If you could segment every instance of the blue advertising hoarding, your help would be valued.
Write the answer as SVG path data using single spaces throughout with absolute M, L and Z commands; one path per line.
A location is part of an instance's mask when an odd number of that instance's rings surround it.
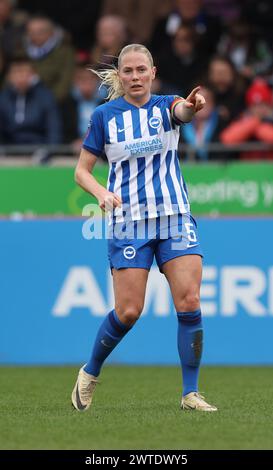
M 86 240 L 82 235 L 83 222 L 79 220 L 34 220 L 30 221 L 1 221 L 0 261 L 1 265 L 0 276 L 1 293 L 0 300 L 1 321 L 0 336 L 0 363 L 5 364 L 68 364 L 85 362 L 89 356 L 93 341 L 102 319 L 113 307 L 112 281 L 107 258 L 106 240 Z M 200 238 L 205 256 L 201 296 L 205 333 L 203 364 L 273 364 L 273 252 L 272 248 L 273 232 L 273 220 L 268 218 L 239 219 L 235 218 L 213 220 L 200 217 L 198 222 Z M 150 273 L 144 312 L 136 325 L 112 353 L 108 362 L 134 364 L 178 364 L 176 341 L 177 321 L 167 282 L 155 265 Z

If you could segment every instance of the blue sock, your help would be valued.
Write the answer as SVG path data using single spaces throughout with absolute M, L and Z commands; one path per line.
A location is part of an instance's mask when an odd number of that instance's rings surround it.
M 107 316 L 104 320 L 97 334 L 91 357 L 89 361 L 84 368 L 84 371 L 97 377 L 99 374 L 104 361 L 109 355 L 121 340 L 131 328 L 123 324 L 119 319 L 114 309 Z
M 197 310 L 193 312 L 177 312 L 178 322 L 178 349 L 182 368 L 183 390 L 183 396 L 191 392 L 198 391 L 198 381 L 200 364 L 201 360 L 203 339 L 203 332 L 201 316 L 201 310 Z

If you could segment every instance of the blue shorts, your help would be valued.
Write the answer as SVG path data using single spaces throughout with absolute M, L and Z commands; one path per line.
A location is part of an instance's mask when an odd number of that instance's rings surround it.
M 163 264 L 174 258 L 190 254 L 203 255 L 199 242 L 197 232 L 197 225 L 195 220 L 189 212 L 185 214 L 177 214 L 169 216 L 161 216 L 156 218 L 117 224 L 110 228 L 108 236 L 108 257 L 111 269 L 138 268 L 150 269 L 155 255 L 157 264 L 160 270 Z

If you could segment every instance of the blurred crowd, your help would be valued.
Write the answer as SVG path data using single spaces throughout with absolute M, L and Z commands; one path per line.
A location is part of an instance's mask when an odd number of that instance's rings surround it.
M 236 158 L 245 159 L 273 159 L 273 150 L 255 150 L 231 153 L 207 150 L 207 144 L 216 143 L 232 146 L 248 142 L 261 142 L 273 145 L 273 2 L 269 0 L 159 0 L 59 0 L 55 2 L 47 0 L 0 0 L 0 145 L 15 144 L 46 145 L 69 144 L 76 154 L 79 150 L 92 112 L 96 106 L 104 102 L 106 90 L 100 88 L 99 78 L 88 69 L 109 66 L 117 63 L 117 57 L 123 45 L 134 42 L 145 44 L 152 52 L 157 70 L 157 77 L 153 84 L 153 94 L 175 94 L 186 97 L 194 86 L 201 85 L 207 104 L 191 123 L 181 126 L 181 141 L 196 147 L 196 158 L 201 161 Z

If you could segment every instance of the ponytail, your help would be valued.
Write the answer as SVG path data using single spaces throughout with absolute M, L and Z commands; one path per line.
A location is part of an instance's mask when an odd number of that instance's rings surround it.
M 124 95 L 124 91 L 118 75 L 118 69 L 114 66 L 111 68 L 99 70 L 89 69 L 99 77 L 101 81 L 100 87 L 105 86 L 106 86 L 108 90 L 108 94 L 106 98 L 108 100 L 112 100 Z

